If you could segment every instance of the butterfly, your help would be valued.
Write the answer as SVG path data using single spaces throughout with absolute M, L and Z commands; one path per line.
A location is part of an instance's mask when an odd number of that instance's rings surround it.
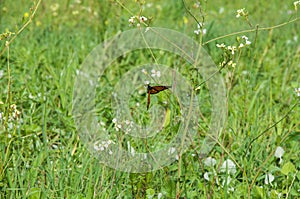
M 147 87 L 148 98 L 147 105 L 147 110 L 149 109 L 150 103 L 150 94 L 156 94 L 167 89 L 173 87 L 171 86 L 150 86 L 150 84 L 148 84 Z

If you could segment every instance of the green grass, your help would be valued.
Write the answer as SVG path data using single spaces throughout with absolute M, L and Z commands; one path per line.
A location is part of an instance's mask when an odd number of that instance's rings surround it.
M 217 143 L 207 156 L 216 159 L 216 166 L 210 167 L 205 164 L 206 157 L 199 157 L 201 140 L 208 133 L 211 109 L 210 95 L 205 84 L 197 91 L 201 114 L 198 119 L 198 126 L 196 138 L 187 151 L 170 165 L 158 170 L 146 173 L 129 173 L 113 169 L 100 162 L 89 150 L 76 127 L 72 113 L 72 103 L 75 80 L 77 73 L 88 54 L 100 43 L 112 37 L 119 32 L 136 28 L 129 25 L 128 20 L 131 16 L 140 14 L 139 1 L 81 1 L 42 1 L 29 25 L 24 26 L 32 14 L 29 9 L 34 7 L 32 2 L 22 0 L 12 1 L 0 1 L 0 34 L 10 32 L 16 33 L 23 27 L 25 28 L 19 35 L 14 34 L 0 41 L 0 78 L 0 198 L 156 198 L 162 194 L 162 198 L 280 198 L 298 198 L 300 194 L 300 161 L 299 157 L 300 129 L 300 117 L 299 98 L 294 90 L 300 87 L 300 62 L 299 13 L 294 11 L 293 2 L 265 1 L 243 3 L 242 1 L 225 1 L 201 2 L 201 11 L 193 7 L 194 1 L 186 1 L 186 5 L 197 20 L 201 22 L 204 16 L 207 33 L 202 38 L 192 33 L 197 27 L 195 20 L 187 11 L 181 1 L 147 1 L 141 14 L 151 19 L 150 26 L 168 28 L 184 33 L 201 43 L 218 66 L 226 57 L 238 64 L 234 67 L 227 65 L 220 72 L 226 85 L 228 115 L 226 125 L 218 138 Z M 96 108 L 98 120 L 103 122 L 110 137 L 121 143 L 122 147 L 127 151 L 127 140 L 136 151 L 145 152 L 151 151 L 153 145 L 160 147 L 174 137 L 179 127 L 171 122 L 157 135 L 152 138 L 142 140 L 126 136 L 123 132 L 116 132 L 112 122 L 114 115 L 110 97 L 122 76 L 137 66 L 148 63 L 154 63 L 153 57 L 161 64 L 167 65 L 184 75 L 192 87 L 196 88 L 204 80 L 193 66 L 175 54 L 153 50 L 152 54 L 146 50 L 129 53 L 116 60 L 100 79 L 96 98 L 97 104 Z M 177 101 L 169 90 L 151 97 L 151 106 L 160 106 L 169 111 L 171 120 L 180 115 Z M 140 123 L 148 124 L 153 112 L 135 110 L 135 105 L 138 101 L 141 107 L 146 107 L 147 98 L 145 93 L 137 95 L 139 89 L 143 90 L 144 81 L 140 81 L 140 86 L 133 90 L 128 100 L 130 109 L 140 116 Z M 217 48 L 215 44 L 238 45 L 237 36 L 246 35 L 252 43 L 241 51 L 237 51 L 234 56 Z M 236 166 L 236 172 L 232 173 L 222 172 L 221 165 L 228 159 L 232 160 Z M 248 18 L 253 27 L 243 18 L 235 18 L 237 10 L 245 7 L 249 14 Z M 285 150 L 281 161 L 273 155 L 279 145 Z M 272 184 L 265 184 L 265 177 L 270 172 L 275 178 Z M 232 35 L 228 34 L 245 30 L 249 32 Z M 210 172 L 209 180 L 204 179 L 205 172 Z M 256 25 L 260 28 L 269 27 L 268 29 L 255 31 Z M 5 48 L 6 41 L 10 41 L 15 36 L 14 40 Z M 139 82 L 130 80 L 134 86 Z M 55 12 L 55 2 L 59 5 Z M 220 8 L 224 8 L 224 12 L 220 14 Z M 165 100 L 171 108 L 166 108 Z M 298 19 L 290 23 L 285 23 L 294 19 Z M 279 24 L 284 24 L 279 27 L 273 27 Z

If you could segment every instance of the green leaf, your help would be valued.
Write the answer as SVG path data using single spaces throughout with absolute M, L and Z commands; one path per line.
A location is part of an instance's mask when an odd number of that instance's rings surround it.
M 150 188 L 146 190 L 146 194 L 148 199 L 152 199 L 154 197 L 155 191 L 154 189 Z
M 39 199 L 41 194 L 41 189 L 37 187 L 32 187 L 34 188 L 31 188 L 28 195 L 29 197 L 27 198 L 32 199 Z
M 260 186 L 255 186 L 254 193 L 254 197 L 257 198 L 263 198 L 264 197 L 264 193 L 263 188 L 259 187 Z
M 290 133 L 288 137 L 287 136 L 287 141 L 294 141 L 299 142 L 300 140 L 300 132 L 295 131 L 291 133 Z
M 170 121 L 170 109 L 167 109 L 165 116 L 163 127 L 165 127 L 169 125 Z
M 284 175 L 288 175 L 291 171 L 291 173 L 295 171 L 296 171 L 294 164 L 290 162 L 288 162 L 284 164 L 281 170 L 281 171 Z

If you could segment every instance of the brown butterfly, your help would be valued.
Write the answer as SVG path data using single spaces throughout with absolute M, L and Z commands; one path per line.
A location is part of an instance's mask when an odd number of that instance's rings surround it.
M 147 89 L 148 97 L 147 106 L 147 110 L 149 109 L 150 101 L 150 94 L 156 94 L 167 89 L 173 87 L 171 86 L 150 86 L 150 84 L 148 84 Z

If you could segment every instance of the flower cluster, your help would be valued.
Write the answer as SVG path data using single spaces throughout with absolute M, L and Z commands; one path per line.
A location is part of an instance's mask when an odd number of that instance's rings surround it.
M 283 160 L 282 159 L 283 156 L 285 151 L 284 150 L 282 147 L 278 146 L 275 151 L 274 156 L 277 158 L 279 158 L 279 164 L 281 164 Z M 270 184 L 271 185 L 275 178 L 271 173 L 266 173 L 264 182 L 265 182 L 266 185 Z
M 99 151 L 103 151 L 107 149 L 111 144 L 116 144 L 111 140 L 108 140 L 104 141 L 98 141 L 94 143 L 94 150 Z M 112 154 L 112 152 L 113 151 L 109 150 L 109 154 Z
M 242 8 L 242 9 L 237 10 L 236 18 L 238 18 L 242 16 L 247 16 L 248 14 L 248 12 L 244 9 L 246 8 Z
M 139 26 L 140 28 L 141 24 L 145 24 L 145 23 L 148 19 L 144 16 L 139 16 L 141 17 L 135 16 L 131 16 L 133 17 L 130 17 L 128 21 L 130 26 L 133 26 L 135 23 L 138 28 Z
M 10 118 L 14 120 L 19 119 L 21 113 L 20 112 L 17 108 L 17 105 L 15 104 L 13 104 L 9 107 L 11 108 L 12 118 Z
M 157 78 L 161 77 L 161 71 L 160 70 L 152 69 L 151 72 L 151 77 L 157 77 Z M 146 69 L 142 69 L 141 72 L 146 75 L 149 74 L 147 70 Z
M 50 6 L 50 10 L 52 11 L 52 15 L 55 16 L 59 15 L 58 14 L 58 10 L 60 6 L 58 3 L 56 3 L 51 5 Z
M 248 37 L 244 35 L 240 38 L 241 37 L 237 37 L 237 41 L 240 43 L 237 45 L 230 45 L 226 46 L 224 43 L 220 44 L 216 44 L 216 47 L 223 49 L 225 54 L 230 55 L 226 57 L 233 57 L 238 50 L 240 50 L 245 47 L 250 45 L 251 43 L 251 41 L 249 41 Z M 235 64 L 232 60 L 228 62 L 228 65 L 234 67 L 236 66 L 236 62 Z M 224 60 L 223 64 L 227 63 Z
M 237 46 L 233 45 L 234 46 L 229 45 L 227 46 L 223 43 L 221 44 L 216 44 L 216 47 L 226 49 L 231 52 L 232 55 L 236 54 L 235 53 L 236 50 L 237 52 Z M 241 39 L 238 36 L 237 40 L 241 42 L 240 43 L 238 46 L 238 49 L 240 49 L 246 46 L 249 46 L 251 43 L 251 41 L 249 41 L 248 37 L 244 35 L 245 36 L 240 37 L 244 40 L 244 42 L 239 40 Z
M 16 104 L 12 104 L 11 106 L 10 104 L 10 109 L 8 110 L 9 112 L 8 116 L 7 125 L 8 129 L 12 130 L 13 129 L 16 127 L 19 128 L 19 122 L 22 123 L 23 121 L 21 117 L 21 112 L 17 109 L 17 105 Z M 4 112 L 0 112 L 0 123 L 5 120 L 4 117 L 5 117 L 5 113 Z M 0 105 L 4 104 L 1 100 L 0 102 Z M 7 135 L 10 137 L 11 137 L 11 135 Z
M 151 76 L 154 77 L 158 77 L 158 79 L 161 75 L 161 72 L 158 70 L 152 69 L 151 72 Z
M 6 32 L 0 34 L 0 41 L 3 40 L 4 40 L 10 37 L 10 36 L 16 34 L 12 32 L 10 32 L 7 28 Z M 3 74 L 3 70 L 1 70 L 0 69 L 0 73 L 2 71 L 2 76 Z M 1 79 L 3 77 L 1 76 L 0 76 Z
M 246 42 L 244 43 L 241 42 L 239 46 L 239 48 L 242 48 L 246 45 L 250 45 L 251 44 L 251 40 L 250 42 L 247 36 L 246 38 L 245 34 L 243 37 L 242 35 L 242 39 Z
M 194 31 L 195 34 L 199 35 L 201 33 L 203 35 L 205 35 L 207 33 L 207 29 L 203 28 L 204 24 L 200 23 L 197 24 L 197 29 L 195 30 Z
M 226 160 L 225 160 L 220 168 L 219 173 L 227 173 L 226 178 L 227 179 L 223 179 L 221 185 L 222 187 L 227 186 L 229 187 L 228 189 L 228 191 L 234 191 L 234 188 L 229 186 L 231 181 L 231 179 L 230 175 L 235 175 L 236 171 L 236 166 L 234 162 L 232 160 L 228 159 Z M 216 164 L 217 163 L 215 159 L 211 157 L 209 157 L 204 160 L 204 165 L 209 168 L 213 168 L 213 171 L 204 173 L 204 179 L 208 181 L 209 181 L 214 178 L 209 177 L 212 176 L 210 175 L 217 176 L 217 172 L 214 168 L 214 167 Z M 216 183 L 219 184 L 219 180 L 216 179 Z M 225 184 L 226 182 L 226 185 Z
M 133 121 L 128 120 L 122 121 L 118 121 L 117 118 L 113 118 L 112 122 L 114 123 L 114 127 L 116 131 L 118 131 L 123 130 L 126 134 L 130 132 L 132 129 L 133 125 Z

